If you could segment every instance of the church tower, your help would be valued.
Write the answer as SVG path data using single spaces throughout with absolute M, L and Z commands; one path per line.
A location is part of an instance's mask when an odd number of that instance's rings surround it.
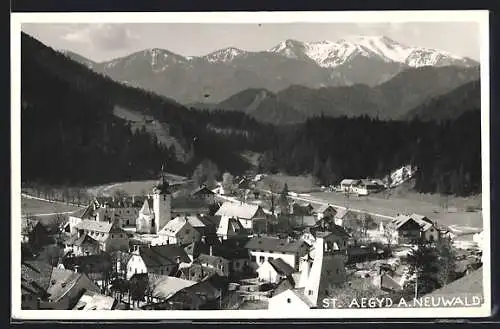
M 169 185 L 163 165 L 162 166 L 161 171 L 161 175 L 159 183 L 154 187 L 153 192 L 153 201 L 154 223 L 154 233 L 158 233 L 171 219 L 171 195 Z

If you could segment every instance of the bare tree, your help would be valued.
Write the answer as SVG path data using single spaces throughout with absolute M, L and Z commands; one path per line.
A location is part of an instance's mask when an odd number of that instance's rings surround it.
M 387 245 L 390 249 L 392 246 L 396 241 L 395 242 L 396 238 L 395 233 L 396 233 L 396 229 L 392 223 L 388 223 L 384 226 L 383 235 L 387 242 Z

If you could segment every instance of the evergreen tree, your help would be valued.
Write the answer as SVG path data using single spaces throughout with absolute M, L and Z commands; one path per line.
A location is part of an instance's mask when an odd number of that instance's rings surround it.
M 440 287 L 438 273 L 439 273 L 438 254 L 433 246 L 422 239 L 418 239 L 417 243 L 408 255 L 407 260 L 409 267 L 409 275 L 415 275 L 415 277 L 405 289 L 416 291 L 416 295 L 419 296 L 430 292 Z

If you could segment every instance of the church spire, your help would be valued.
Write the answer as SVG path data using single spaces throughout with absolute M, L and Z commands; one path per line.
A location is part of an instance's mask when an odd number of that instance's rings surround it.
M 170 193 L 169 188 L 169 183 L 167 177 L 167 173 L 165 172 L 165 168 L 164 164 L 162 164 L 160 172 L 159 182 L 155 187 L 155 192 L 157 193 L 164 194 L 168 194 Z

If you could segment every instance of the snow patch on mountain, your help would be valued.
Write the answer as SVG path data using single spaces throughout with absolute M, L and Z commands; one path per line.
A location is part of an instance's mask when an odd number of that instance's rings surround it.
M 226 63 L 230 62 L 236 58 L 237 57 L 246 53 L 246 52 L 240 49 L 233 47 L 228 47 L 211 53 L 203 57 L 205 59 L 209 62 L 212 63 Z
M 376 58 L 388 63 L 398 63 L 405 64 L 412 67 L 449 65 L 458 64 L 468 66 L 472 61 L 443 51 L 418 47 L 410 47 L 395 41 L 385 36 L 380 35 L 372 36 L 355 35 L 344 38 L 335 42 L 325 40 L 317 42 L 303 42 L 289 39 L 281 42 L 276 46 L 268 50 L 268 52 L 282 55 L 290 58 L 299 58 L 308 57 L 322 67 L 326 67 L 333 68 L 348 62 L 357 55 L 369 58 Z

